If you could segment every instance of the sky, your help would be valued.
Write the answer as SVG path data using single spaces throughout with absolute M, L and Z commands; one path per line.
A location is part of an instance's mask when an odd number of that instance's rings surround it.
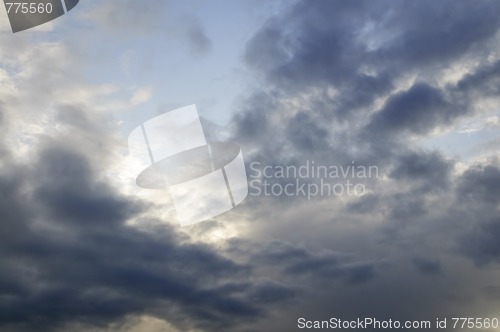
M 191 0 L 131 1 L 82 0 L 73 10 L 55 20 L 26 31 L 12 33 L 4 7 L 0 8 L 0 331 L 106 332 L 299 331 L 298 319 L 315 320 L 371 318 L 406 322 L 449 318 L 446 330 L 452 330 L 452 317 L 500 318 L 500 60 L 500 5 L 499 1 L 431 0 L 414 1 L 258 0 Z M 134 186 L 137 174 L 128 155 L 127 136 L 136 126 L 160 114 L 195 103 L 206 134 L 211 140 L 238 143 L 244 156 L 250 194 L 232 210 L 191 226 L 179 227 L 169 190 L 148 190 Z M 280 175 L 280 167 L 292 170 L 312 164 L 332 170 L 357 170 L 344 176 Z M 346 188 L 346 180 L 358 186 L 354 193 L 312 193 L 316 188 Z M 356 172 L 371 167 L 378 171 L 370 176 Z

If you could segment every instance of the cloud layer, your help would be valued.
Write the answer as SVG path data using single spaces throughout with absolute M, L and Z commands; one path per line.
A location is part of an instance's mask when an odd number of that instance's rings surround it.
M 131 190 L 126 167 L 126 133 L 117 119 L 133 112 L 152 97 L 150 90 L 121 82 L 94 82 L 101 62 L 109 64 L 105 58 L 94 64 L 72 48 L 69 40 L 38 40 L 32 36 L 0 36 L 0 119 L 0 328 L 4 331 L 142 331 L 163 329 L 173 331 L 294 331 L 299 317 L 314 319 L 372 317 L 397 320 L 434 320 L 438 317 L 495 317 L 498 298 L 498 264 L 500 260 L 500 165 L 497 148 L 493 143 L 472 158 L 461 159 L 436 143 L 445 135 L 459 135 L 452 144 L 459 148 L 467 139 L 460 135 L 464 123 L 487 123 L 498 114 L 499 27 L 498 2 L 439 1 L 397 2 L 393 1 L 298 1 L 272 17 L 247 42 L 242 59 L 256 84 L 239 99 L 227 132 L 207 135 L 229 136 L 242 146 L 247 164 L 299 166 L 310 160 L 323 165 L 374 165 L 380 171 L 379 177 L 361 180 L 368 190 L 363 196 L 293 197 L 249 196 L 244 204 L 213 220 L 182 229 L 175 225 L 165 192 L 152 194 Z M 217 46 L 202 25 L 211 15 L 187 18 L 176 33 L 162 34 L 171 2 L 145 6 L 138 17 L 126 0 L 116 13 L 109 5 L 83 7 L 79 24 L 94 24 L 114 38 L 110 43 L 119 48 L 122 42 L 155 32 L 163 38 L 184 38 L 187 53 L 197 62 Z M 138 103 L 122 100 L 137 100 L 138 91 L 149 95 Z

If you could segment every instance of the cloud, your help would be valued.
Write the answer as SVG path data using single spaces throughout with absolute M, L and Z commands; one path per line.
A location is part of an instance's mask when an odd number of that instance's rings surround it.
M 212 49 L 212 42 L 208 36 L 199 18 L 192 15 L 183 13 L 179 14 L 175 9 L 175 4 L 168 1 L 161 1 L 149 4 L 140 4 L 134 1 L 125 0 L 118 3 L 99 2 L 84 8 L 79 16 L 84 23 L 90 22 L 98 27 L 103 31 L 107 31 L 115 36 L 131 38 L 132 37 L 149 38 L 155 36 L 162 39 L 172 47 L 178 47 L 176 40 L 180 40 L 183 44 L 187 46 L 191 55 L 200 56 L 205 55 Z
M 402 156 L 394 163 L 394 168 L 390 171 L 389 176 L 395 180 L 402 181 L 420 182 L 425 184 L 430 189 L 441 189 L 450 184 L 454 164 L 452 160 L 447 160 L 437 152 L 418 152 L 414 151 Z
M 125 0 L 117 4 L 102 2 L 97 3 L 92 6 L 85 9 L 80 15 L 83 19 L 88 20 L 108 29 L 113 32 L 119 34 L 138 34 L 149 33 L 160 30 L 166 27 L 166 23 L 163 16 L 169 7 L 168 1 L 161 1 L 149 4 L 142 4 L 129 0 Z
M 495 165 L 488 165 L 486 166 L 479 166 L 473 167 L 465 172 L 459 184 L 459 190 L 458 188 L 459 197 L 464 201 L 471 201 L 481 205 L 491 204 L 493 206 L 499 202 L 500 198 L 499 194 L 500 188 L 499 186 L 500 182 L 500 169 Z
M 500 170 L 497 165 L 477 165 L 467 170 L 463 175 L 458 184 L 457 193 L 457 202 L 468 215 L 477 214 L 476 222 L 468 226 L 468 231 L 461 235 L 458 247 L 479 266 L 483 266 L 500 261 L 500 248 L 496 241 L 499 229 L 498 226 L 498 219 L 500 216 L 498 209 L 500 185 Z
M 14 90 L 18 95 L 7 96 L 2 109 L 2 156 L 0 166 L 0 231 L 2 256 L 0 260 L 0 289 L 2 296 L 0 303 L 0 324 L 5 331 L 50 331 L 84 327 L 104 328 L 126 320 L 131 316 L 148 316 L 166 320 L 183 330 L 191 329 L 218 330 L 234 326 L 241 321 L 251 322 L 268 314 L 266 306 L 290 299 L 294 293 L 284 285 L 248 280 L 253 268 L 223 256 L 215 248 L 199 243 L 180 230 L 169 226 L 168 220 L 159 220 L 152 203 L 127 195 L 114 179 L 112 170 L 123 156 L 121 139 L 116 124 L 108 115 L 96 112 L 78 98 L 62 102 L 53 101 L 33 118 L 30 113 L 19 114 L 31 101 L 19 101 L 18 97 L 26 92 Z M 226 287 L 232 283 L 247 283 L 247 287 L 240 291 Z M 51 87 L 56 95 L 67 86 L 55 84 Z M 24 78 L 11 77 L 16 84 L 24 84 Z M 25 128 L 23 133 L 16 132 L 20 122 Z M 129 224 L 133 221 L 141 225 L 141 230 Z M 23 153 L 14 150 L 16 144 L 22 147 Z M 272 295 L 264 296 L 262 291 L 269 291 Z M 253 303 L 260 298 L 260 306 Z
M 490 10 L 498 4 L 491 2 L 479 4 L 424 1 L 408 5 L 386 2 L 301 1 L 268 21 L 248 42 L 244 59 L 257 78 L 260 87 L 248 93 L 233 121 L 233 136 L 245 147 L 247 163 L 257 161 L 264 165 L 299 165 L 310 159 L 326 165 L 345 165 L 353 162 L 378 166 L 380 177 L 371 183 L 369 194 L 359 197 L 323 197 L 310 201 L 294 198 L 255 197 L 246 202 L 251 225 L 251 237 L 278 239 L 291 245 L 264 247 L 258 265 L 270 262 L 281 266 L 288 280 L 295 276 L 309 297 L 307 312 L 319 319 L 327 317 L 333 311 L 346 317 L 373 314 L 384 316 L 397 309 L 400 318 L 444 314 L 457 305 L 465 311 L 486 310 L 488 301 L 474 290 L 476 285 L 485 282 L 480 272 L 467 270 L 468 263 L 456 263 L 456 257 L 472 259 L 480 269 L 498 262 L 495 221 L 498 217 L 496 169 L 493 150 L 475 165 L 461 163 L 445 150 L 430 149 L 421 142 L 439 132 L 455 130 L 461 121 L 469 121 L 495 112 L 499 102 L 495 97 L 497 37 L 499 26 Z M 360 288 L 341 291 L 333 285 L 314 299 L 315 284 L 322 278 L 342 281 Z M 431 274 L 439 285 L 431 288 L 444 296 L 441 305 L 426 307 L 430 302 L 437 301 L 426 280 Z M 267 322 L 266 328 L 285 331 L 295 328 L 292 324 Z M 477 295 L 477 302 L 473 307 L 457 298 Z M 397 288 L 401 294 L 417 290 L 408 302 L 395 293 Z M 325 249 L 314 254 L 293 244 Z M 352 251 L 357 254 L 354 262 L 342 262 Z M 362 288 L 374 296 L 373 300 L 357 292 Z M 297 311 L 284 317 L 304 315 L 306 310 Z M 451 280 L 463 286 L 461 290 L 450 284 Z M 451 68 L 468 68 L 458 74 Z
M 152 92 L 151 89 L 145 88 L 141 89 L 139 89 L 135 91 L 130 100 L 130 102 L 133 106 L 137 106 L 139 104 L 147 102 L 152 96 Z
M 431 259 L 424 257 L 415 257 L 412 261 L 416 268 L 416 269 L 425 274 L 431 274 L 429 275 L 437 274 L 441 273 L 441 264 L 439 260 Z
M 303 248 L 295 247 L 288 243 L 276 242 L 272 242 L 257 253 L 254 259 L 258 262 L 282 267 L 287 274 L 299 278 L 305 274 L 312 278 L 316 278 L 332 280 L 337 278 L 349 283 L 364 282 L 369 280 L 374 276 L 375 268 L 375 264 L 368 262 L 360 262 L 349 256 L 344 254 L 331 251 L 326 251 L 318 253 L 312 253 Z
M 195 55 L 205 55 L 211 50 L 212 46 L 212 42 L 207 36 L 199 20 L 193 19 L 186 29 L 187 40 L 189 41 L 189 45 L 191 53 Z
M 381 110 L 375 113 L 369 125 L 365 130 L 375 133 L 379 133 L 385 134 L 395 132 L 422 134 L 429 132 L 437 126 L 449 124 L 450 120 L 454 118 L 460 111 L 451 106 L 440 91 L 423 83 L 413 85 L 409 90 L 395 94 L 389 98 Z
M 269 20 L 249 40 L 242 58 L 259 83 L 240 100 L 230 125 L 232 140 L 241 143 L 247 163 L 257 161 L 265 165 L 301 165 L 309 159 L 325 165 L 377 165 L 381 177 L 363 180 L 369 191 L 363 196 L 320 197 L 308 200 L 298 197 L 248 197 L 245 203 L 212 221 L 182 229 L 172 226 L 167 206 L 159 204 L 144 192 L 132 195 L 121 179 L 128 176 L 123 156 L 126 147 L 114 117 L 116 110 L 148 100 L 148 90 L 138 90 L 130 98 L 131 87 L 124 84 L 92 84 L 83 75 L 90 64 L 63 41 L 32 44 L 30 39 L 14 41 L 2 36 L 7 47 L 0 50 L 0 60 L 6 69 L 1 73 L 0 139 L 0 326 L 6 331 L 126 330 L 138 320 L 143 328 L 173 328 L 182 331 L 289 331 L 295 329 L 298 316 L 328 318 L 333 312 L 341 319 L 369 316 L 398 319 L 429 319 L 463 312 L 484 315 L 493 306 L 483 288 L 497 289 L 489 267 L 499 264 L 498 228 L 500 175 L 495 149 L 491 149 L 491 156 L 467 165 L 444 151 L 425 147 L 421 142 L 436 132 L 456 129 L 460 120 L 471 121 L 496 109 L 498 19 L 495 15 L 498 2 L 434 1 L 407 3 L 356 1 L 299 1 Z M 168 32 L 169 2 L 141 5 L 125 2 L 121 5 L 97 3 L 86 8 L 82 17 L 107 33 L 172 38 Z M 201 21 L 186 19 L 177 32 L 194 55 L 203 55 L 215 47 Z M 449 75 L 450 69 L 468 67 L 463 73 Z
M 264 314 L 263 309 L 254 305 L 248 298 L 259 297 L 261 286 L 272 291 L 273 285 L 250 286 L 246 300 L 232 295 L 231 291 L 218 291 L 229 280 L 244 280 L 250 268 L 223 257 L 207 246 L 181 241 L 181 236 L 172 228 L 164 226 L 152 233 L 145 233 L 126 225 L 126 221 L 140 216 L 146 206 L 130 197 L 124 197 L 106 184 L 98 180 L 95 165 L 73 146 L 72 150 L 58 142 L 48 141 L 40 149 L 32 167 L 17 167 L 0 177 L 0 185 L 5 196 L 0 207 L 2 218 L 2 250 L 9 257 L 0 264 L 7 298 L 1 302 L 1 323 L 5 328 L 50 330 L 67 323 L 82 322 L 89 318 L 97 325 L 106 324 L 130 314 L 140 313 L 172 318 L 177 326 L 204 325 L 208 328 L 229 326 L 241 319 L 254 319 Z M 272 302 L 288 297 L 286 288 L 276 286 L 273 296 L 261 301 Z M 196 317 L 196 322 L 183 321 L 185 316 Z M 169 302 L 172 310 L 162 311 Z M 44 318 L 30 320 L 37 315 Z

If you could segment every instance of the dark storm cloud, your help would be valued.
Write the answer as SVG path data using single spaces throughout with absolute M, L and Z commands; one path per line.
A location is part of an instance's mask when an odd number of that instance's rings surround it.
M 455 129 L 459 120 L 479 115 L 478 102 L 497 95 L 498 64 L 487 57 L 496 54 L 500 22 L 496 17 L 500 9 L 499 2 L 423 1 L 409 3 L 382 1 L 301 1 L 268 21 L 247 44 L 244 61 L 255 71 L 261 85 L 249 95 L 233 119 L 235 140 L 240 140 L 247 154 L 246 162 L 257 161 L 270 165 L 298 165 L 310 159 L 333 165 L 345 165 L 354 160 L 359 163 L 378 166 L 384 179 L 367 195 L 357 198 L 347 198 L 340 212 L 336 209 L 337 199 L 325 200 L 322 205 L 288 198 L 281 201 L 266 198 L 246 200 L 263 220 L 261 235 L 293 240 L 317 248 L 330 248 L 321 255 L 295 245 L 273 244 L 263 247 L 254 259 L 257 265 L 274 264 L 311 293 L 320 288 L 326 299 L 310 300 L 307 311 L 303 306 L 294 314 L 303 316 L 306 311 L 320 319 L 334 312 L 353 318 L 369 313 L 400 318 L 431 317 L 459 307 L 466 311 L 473 307 L 460 299 L 469 297 L 468 289 L 458 289 L 453 283 L 472 287 L 466 265 L 459 268 L 463 275 L 448 276 L 445 272 L 455 262 L 441 256 L 465 255 L 481 266 L 499 262 L 498 229 L 498 187 L 495 168 L 486 161 L 480 166 L 458 170 L 456 161 L 442 151 L 432 151 L 422 147 L 421 142 L 437 132 Z M 333 254 L 346 248 L 370 257 L 382 255 L 396 266 L 380 268 L 370 259 L 345 265 L 359 269 L 343 270 L 342 255 Z M 354 289 L 341 292 L 333 286 L 325 287 L 320 281 L 327 280 L 363 281 L 363 290 L 370 289 L 371 296 Z M 277 331 L 288 331 L 296 327 L 284 322 Z M 276 210 L 291 211 L 280 219 Z
M 461 236 L 458 245 L 461 251 L 474 260 L 478 266 L 483 266 L 488 264 L 500 262 L 500 247 L 498 239 L 500 235 L 500 213 L 498 209 L 498 205 L 500 201 L 500 168 L 493 165 L 486 166 L 476 166 L 466 171 L 461 178 L 458 185 L 457 194 L 457 204 L 462 207 L 463 213 L 470 215 L 475 214 L 475 222 L 468 225 L 468 232 Z
M 415 257 L 412 261 L 412 262 L 417 269 L 421 272 L 425 274 L 428 274 L 433 275 L 441 273 L 441 264 L 439 260 L 427 258 L 428 257 Z
M 497 2 L 474 3 L 445 1 L 440 2 L 424 1 L 410 4 L 362 1 L 345 2 L 335 1 L 300 2 L 283 13 L 268 21 L 247 44 L 245 60 L 268 83 L 250 96 L 233 119 L 235 140 L 240 140 L 246 151 L 252 151 L 248 159 L 270 164 L 300 165 L 301 160 L 310 159 L 335 164 L 347 164 L 354 160 L 359 163 L 379 166 L 381 174 L 387 174 L 396 181 L 419 183 L 420 189 L 413 194 L 422 195 L 431 188 L 438 190 L 450 184 L 454 162 L 431 152 L 423 151 L 409 140 L 415 136 L 424 137 L 435 131 L 450 128 L 460 119 L 475 114 L 477 110 L 474 104 L 482 96 L 492 95 L 488 90 L 480 88 L 495 82 L 496 65 L 484 60 L 469 74 L 459 79 L 458 83 L 438 84 L 438 72 L 470 58 L 477 59 L 494 50 L 494 37 L 500 26 L 493 13 L 499 7 Z M 409 193 L 410 202 L 404 203 L 412 212 L 426 207 Z M 402 88 L 397 85 L 409 76 L 414 82 Z M 477 24 L 478 29 L 470 29 Z M 394 210 L 407 210 L 401 207 Z
M 483 166 L 479 165 L 471 168 L 466 171 L 461 178 L 459 183 L 458 194 L 462 202 L 472 202 L 481 205 L 487 205 L 494 206 L 500 202 L 500 169 L 494 165 Z
M 0 182 L 0 207 L 3 213 L 1 217 L 2 222 L 0 224 L 0 234 L 2 238 L 11 239 L 16 239 L 22 237 L 25 231 L 27 226 L 18 220 L 24 220 L 32 214 L 25 207 L 26 195 L 23 191 L 22 188 L 24 172 L 20 169 L 17 170 L 13 169 L 7 170 L 0 168 L 1 173 Z M 4 154 L 1 159 L 7 159 Z M 5 241 L 3 245 L 7 245 Z
M 237 132 L 241 140 L 250 140 L 263 134 L 268 134 L 270 130 L 268 117 L 269 113 L 268 110 L 276 109 L 275 97 L 266 93 L 260 93 L 253 96 L 244 106 L 245 107 L 244 111 L 235 114 L 235 118 L 233 122 L 235 127 L 233 131 Z
M 495 218 L 486 222 L 482 222 L 475 226 L 472 231 L 460 238 L 460 247 L 461 251 L 474 260 L 477 265 L 481 267 L 493 263 L 500 263 L 500 246 L 498 242 L 498 239 L 500 235 L 500 217 L 498 214 Z
M 383 135 L 393 133 L 397 133 L 406 131 L 410 133 L 425 134 L 441 124 L 448 124 L 460 111 L 451 106 L 446 100 L 441 91 L 423 83 L 412 85 L 409 90 L 395 94 L 389 98 L 381 110 L 375 113 L 368 127 L 364 130 L 376 134 L 380 132 Z
M 500 299 L 500 287 L 489 285 L 491 286 L 485 286 L 483 289 L 483 291 L 488 298 L 492 300 L 497 301 Z
M 313 253 L 304 248 L 296 247 L 289 243 L 274 241 L 255 254 L 254 260 L 258 263 L 262 263 L 274 266 L 281 267 L 287 275 L 298 278 L 303 277 L 325 279 L 329 280 L 338 279 L 348 283 L 353 283 L 366 282 L 375 276 L 375 264 L 372 262 L 361 262 L 350 256 L 345 254 L 329 251 Z
M 66 147 L 51 146 L 42 150 L 33 173 L 34 178 L 39 179 L 33 193 L 35 201 L 41 204 L 40 208 L 46 208 L 52 218 L 67 225 L 71 223 L 76 227 L 89 227 L 96 226 L 107 227 L 111 224 L 120 223 L 139 211 L 139 207 L 134 205 L 134 203 L 115 196 L 111 188 L 102 183 L 94 183 L 92 170 L 88 160 L 83 156 L 71 151 Z
M 321 127 L 321 124 L 314 120 L 311 115 L 305 112 L 299 112 L 289 120 L 286 126 L 286 137 L 298 151 L 305 151 L 303 152 L 318 150 L 322 150 L 328 147 L 328 145 L 325 141 L 328 134 L 327 130 Z
M 404 221 L 409 223 L 415 219 L 424 216 L 427 212 L 427 208 L 425 204 L 424 197 L 415 195 L 411 192 L 407 193 L 398 193 L 387 198 L 388 205 L 389 209 L 389 213 L 388 215 L 390 219 L 394 219 L 400 222 Z
M 382 1 L 375 3 L 371 1 L 317 1 L 312 4 L 302 0 L 286 14 L 272 20 L 257 33 L 249 43 L 246 58 L 251 65 L 263 70 L 272 79 L 283 79 L 306 85 L 323 81 L 339 84 L 345 79 L 350 82 L 359 77 L 355 75 L 363 65 L 372 64 L 377 66 L 376 70 L 396 71 L 413 69 L 416 65 L 421 70 L 429 65 L 446 66 L 446 61 L 461 58 L 465 53 L 481 46 L 498 31 L 499 24 L 494 13 L 499 5 L 494 1 L 486 1 L 478 3 L 459 2 L 447 0 L 438 2 L 426 0 L 411 4 Z M 367 47 L 367 42 L 375 45 Z
M 459 91 L 464 91 L 477 94 L 475 95 L 493 96 L 497 96 L 499 92 L 500 86 L 500 61 L 496 61 L 495 63 L 486 65 L 480 68 L 476 71 L 472 73 L 466 75 L 457 83 L 456 88 Z
M 412 139 L 453 125 L 458 118 L 474 114 L 473 102 L 483 95 L 494 95 L 498 67 L 480 60 L 480 65 L 456 84 L 438 85 L 440 70 L 463 60 L 481 56 L 496 46 L 490 44 L 500 25 L 497 15 L 500 2 L 432 1 L 403 2 L 397 1 L 301 1 L 265 24 L 248 43 L 244 61 L 265 80 L 233 118 L 234 138 L 245 147 L 247 161 L 257 160 L 270 164 L 300 165 L 306 158 L 348 166 L 353 161 L 379 165 L 385 182 L 367 195 L 347 200 L 325 200 L 316 205 L 309 201 L 249 198 L 242 210 L 248 214 L 229 222 L 246 223 L 249 236 L 263 235 L 264 239 L 230 239 L 224 248 L 195 243 L 188 233 L 152 222 L 145 233 L 125 224 L 135 218 L 148 225 L 148 204 L 117 193 L 102 174 L 110 158 L 112 139 L 102 124 L 74 107 L 61 107 L 56 119 L 71 134 L 45 140 L 31 152 L 29 165 L 1 156 L 0 173 L 0 321 L 2 330 L 23 331 L 51 330 L 74 322 L 104 327 L 110 322 L 119 322 L 128 315 L 149 315 L 166 319 L 184 331 L 192 327 L 207 331 L 253 329 L 249 324 L 271 317 L 284 306 L 284 319 L 259 331 L 291 331 L 299 314 L 328 315 L 334 312 L 354 318 L 367 314 L 390 318 L 430 318 L 458 307 L 468 310 L 467 290 L 460 289 L 469 276 L 469 265 L 452 276 L 444 275 L 449 263 L 434 252 L 452 255 L 455 249 L 481 266 L 500 262 L 499 229 L 500 170 L 495 165 L 471 167 L 462 174 L 454 174 L 455 163 L 438 152 L 421 150 Z M 101 6 L 95 21 L 120 31 L 148 32 L 165 27 L 161 20 L 165 3 L 146 6 L 136 15 L 137 4 Z M 210 44 L 201 27 L 189 36 L 197 51 L 205 52 Z M 218 227 L 214 220 L 192 231 L 193 238 Z M 407 85 L 400 83 L 411 76 L 417 77 Z M 394 256 L 399 256 L 405 265 L 392 261 Z M 290 302 L 301 307 L 288 311 Z
M 320 121 L 326 124 L 333 118 L 355 120 L 352 116 L 360 112 L 365 114 L 366 108 L 377 98 L 392 91 L 396 79 L 415 72 L 422 80 L 405 91 L 394 93 L 379 112 L 373 118 L 373 123 L 364 131 L 427 133 L 437 126 L 448 125 L 457 117 L 469 111 L 467 103 L 462 100 L 465 96 L 449 93 L 426 82 L 424 78 L 437 69 L 445 68 L 453 61 L 458 61 L 468 55 L 479 55 L 490 47 L 488 43 L 498 30 L 499 23 L 494 14 L 499 3 L 487 1 L 479 3 L 444 1 L 437 2 L 425 1 L 409 4 L 386 2 L 354 1 L 349 3 L 334 1 L 317 1 L 313 2 L 300 2 L 286 13 L 269 21 L 248 43 L 246 54 L 247 63 L 265 76 L 274 88 L 284 92 L 280 98 L 317 88 L 323 89 L 331 87 L 339 92 L 333 97 L 324 94 L 314 97 L 308 104 L 316 106 L 312 111 L 323 117 Z M 236 120 L 243 127 L 253 126 L 244 116 L 240 114 Z M 250 113 L 272 112 L 267 103 L 258 106 L 267 109 Z M 464 81 L 460 88 L 466 89 Z M 256 114 L 246 114 L 250 118 Z M 262 127 L 264 119 L 258 123 Z
M 468 52 L 485 46 L 484 43 L 494 36 L 498 30 L 499 24 L 495 17 L 498 9 L 498 3 L 494 1 L 486 1 L 478 3 L 471 3 L 464 1 L 457 1 L 448 0 L 436 2 L 427 0 L 417 3 L 405 4 L 401 3 L 396 6 L 396 13 L 383 24 L 388 30 L 397 29 L 397 35 L 391 42 L 381 48 L 381 57 L 399 64 L 403 67 L 410 66 L 435 65 L 439 66 L 450 60 L 459 58 Z
M 421 152 L 410 152 L 401 156 L 395 163 L 394 168 L 390 171 L 389 176 L 395 180 L 416 182 L 427 186 L 431 189 L 442 189 L 450 183 L 451 179 L 451 172 L 453 169 L 453 161 L 444 159 L 444 157 L 437 152 Z
M 147 212 L 148 205 L 117 193 L 101 177 L 92 158 L 88 156 L 84 146 L 67 145 L 75 138 L 62 136 L 42 141 L 31 165 L 11 164 L 0 167 L 0 214 L 2 222 L 0 228 L 2 257 L 0 261 L 0 288 L 2 295 L 0 302 L 0 326 L 7 331 L 49 331 L 69 324 L 80 323 L 105 327 L 108 323 L 123 320 L 128 314 L 147 314 L 166 319 L 183 329 L 196 326 L 205 330 L 225 329 L 241 321 L 251 321 L 268 314 L 265 306 L 292 298 L 295 290 L 287 286 L 267 281 L 247 281 L 253 267 L 234 262 L 220 255 L 211 247 L 189 241 L 189 237 L 166 225 L 149 232 L 140 231 L 124 224 L 129 220 Z M 230 288 L 235 283 L 247 285 L 242 288 Z M 72 130 L 72 136 L 78 136 L 78 131 Z
M 283 285 L 271 281 L 267 281 L 257 285 L 252 290 L 249 297 L 252 302 L 259 303 L 271 303 L 280 302 L 294 297 L 297 292 L 296 290 L 288 286 Z
M 422 250 L 434 258 L 438 252 L 464 255 L 469 258 L 480 268 L 500 262 L 500 247 L 498 243 L 500 214 L 498 210 L 500 181 L 500 171 L 497 165 L 473 165 L 460 174 L 444 182 L 438 178 L 433 179 L 429 174 L 429 181 L 421 179 L 415 174 L 412 181 L 397 182 L 402 188 L 410 182 L 411 186 L 393 195 L 387 195 L 379 200 L 381 210 L 386 211 L 387 218 L 384 228 L 384 233 L 387 241 L 401 244 L 405 247 L 415 246 L 418 252 L 415 257 L 411 259 L 416 268 L 425 273 L 432 273 L 441 271 L 446 262 L 422 255 Z M 434 182 L 435 186 L 430 185 Z
M 345 3 L 337 1 L 315 1 L 314 3 L 300 2 L 287 13 L 270 21 L 258 32 L 248 44 L 246 55 L 247 62 L 262 73 L 277 87 L 289 89 L 293 92 L 329 84 L 339 91 L 339 96 L 330 101 L 330 115 L 348 115 L 359 107 L 366 107 L 377 97 L 393 88 L 394 79 L 411 72 L 424 73 L 431 68 L 445 68 L 449 61 L 460 59 L 468 52 L 473 54 L 494 36 L 499 26 L 495 13 L 498 2 L 485 1 L 479 4 L 463 2 L 443 1 L 438 2 L 426 1 L 408 4 L 389 2 L 356 1 Z
M 0 158 L 5 159 L 7 154 L 9 153 L 9 151 L 4 142 L 4 138 L 8 129 L 8 119 L 7 110 L 4 102 L 0 100 Z
M 367 194 L 354 201 L 347 204 L 346 209 L 349 213 L 369 213 L 375 211 L 379 206 L 380 200 L 380 196 L 373 194 Z
M 363 14 L 363 10 L 370 6 L 370 2 L 352 2 L 346 3 L 321 1 L 310 4 L 301 1 L 286 14 L 272 20 L 261 29 L 249 42 L 246 54 L 246 59 L 249 64 L 262 72 L 273 82 L 284 84 L 298 85 L 302 87 L 317 83 L 333 82 L 342 84 L 343 78 L 347 78 L 349 84 L 356 75 L 359 64 L 359 56 L 362 52 L 362 46 L 352 42 L 356 29 L 352 27 L 360 26 L 370 14 Z
M 300 2 L 286 14 L 269 22 L 248 42 L 245 58 L 248 64 L 264 75 L 273 86 L 281 90 L 294 93 L 314 88 L 332 85 L 340 93 L 334 99 L 326 94 L 316 100 L 317 106 L 322 106 L 325 118 L 329 119 L 335 116 L 342 118 L 349 115 L 352 110 L 369 105 L 377 95 L 387 92 L 391 87 L 391 75 L 381 71 L 377 76 L 360 72 L 360 68 L 364 63 L 371 64 L 372 60 L 366 53 L 362 44 L 354 41 L 358 30 L 370 16 L 379 14 L 383 5 L 373 6 L 368 2 L 352 2 L 346 3 L 325 1 L 312 3 Z
M 440 152 L 421 150 L 411 139 L 416 136 L 424 137 L 437 129 L 450 128 L 459 119 L 472 115 L 477 111 L 474 105 L 480 97 L 491 95 L 496 83 L 497 63 L 491 64 L 484 56 L 495 50 L 494 38 L 500 26 L 493 13 L 499 10 L 499 2 L 487 1 L 478 4 L 462 1 L 424 1 L 408 4 L 390 2 L 350 1 L 300 1 L 284 13 L 268 21 L 248 43 L 245 56 L 248 65 L 264 77 L 266 84 L 251 95 L 234 119 L 235 137 L 252 153 L 246 158 L 269 164 L 299 164 L 308 158 L 334 164 L 347 164 L 351 161 L 378 166 L 382 175 L 386 174 L 402 187 L 400 191 L 386 196 L 375 192 L 372 199 L 362 199 L 357 203 L 348 203 L 349 211 L 361 204 L 369 211 L 380 211 L 381 206 L 388 207 L 388 217 L 400 220 L 411 219 L 426 215 L 430 207 L 426 201 L 426 195 L 445 194 L 453 182 L 455 161 L 446 159 Z M 457 83 L 437 84 L 439 71 L 470 59 L 480 59 L 479 65 L 470 73 L 459 79 Z M 397 86 L 398 82 L 408 77 L 415 77 L 412 83 L 402 88 Z M 378 98 L 382 98 L 383 103 L 373 103 Z M 411 185 L 407 192 L 402 188 Z

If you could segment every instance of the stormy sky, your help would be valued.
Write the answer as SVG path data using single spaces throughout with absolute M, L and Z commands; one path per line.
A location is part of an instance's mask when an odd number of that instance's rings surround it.
M 0 331 L 138 332 L 177 331 L 295 331 L 300 316 L 310 320 L 373 318 L 405 321 L 460 317 L 500 317 L 500 19 L 500 1 L 425 0 L 417 1 L 341 1 L 329 0 L 275 1 L 248 0 L 130 1 L 83 0 L 70 13 L 36 28 L 12 34 L 3 6 L 0 15 Z M 244 154 L 249 184 L 268 180 L 277 188 L 298 180 L 271 176 L 257 179 L 256 168 L 299 167 L 311 162 L 329 167 L 374 166 L 379 170 L 376 177 L 352 179 L 365 188 L 362 194 L 316 195 L 255 194 L 256 185 L 242 204 L 210 220 L 180 228 L 168 190 L 146 190 L 134 186 L 136 172 L 128 159 L 127 136 L 139 123 L 164 112 L 195 103 L 208 138 L 239 143 Z M 298 178 L 305 185 L 318 185 L 319 178 Z M 328 178 L 330 185 L 346 179 Z

